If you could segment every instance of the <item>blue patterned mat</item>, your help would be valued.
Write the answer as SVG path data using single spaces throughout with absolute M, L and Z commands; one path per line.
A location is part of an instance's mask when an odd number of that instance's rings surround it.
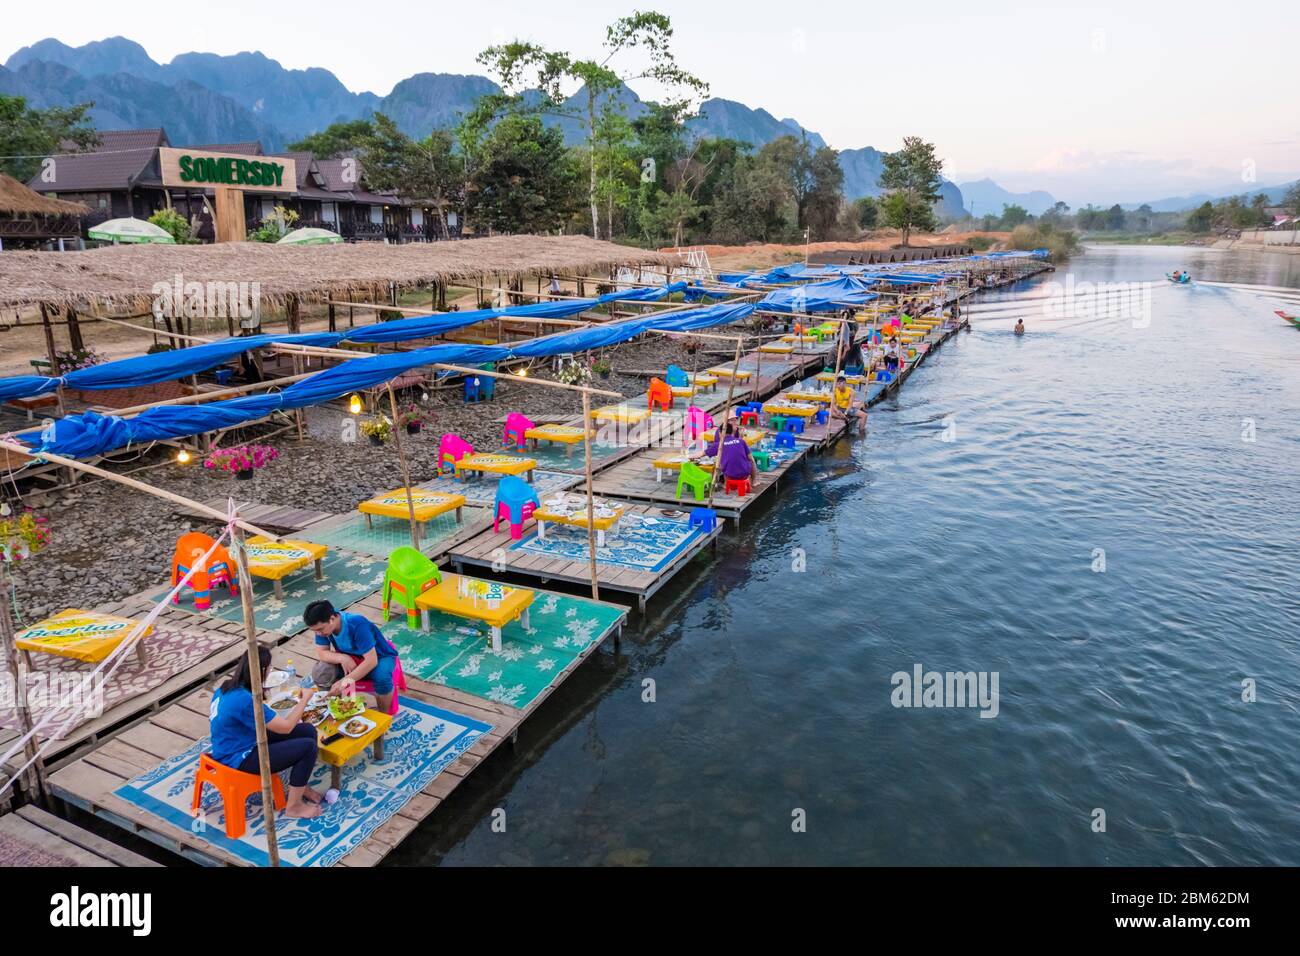
M 703 534 L 700 529 L 690 527 L 688 520 L 628 513 L 606 535 L 606 546 L 597 549 L 597 560 L 600 565 L 654 572 L 666 566 Z M 546 540 L 538 540 L 535 530 L 510 547 L 512 551 L 522 551 L 554 558 L 584 561 L 588 559 L 588 534 L 585 528 L 548 524 Z
M 332 866 L 360 844 L 491 729 L 490 725 L 402 696 L 400 710 L 385 738 L 385 760 L 375 761 L 369 749 L 343 768 L 340 798 L 313 820 L 277 816 L 275 827 L 281 866 Z M 116 796 L 162 820 L 196 834 L 232 854 L 255 865 L 269 865 L 260 794 L 246 800 L 246 831 L 237 841 L 225 835 L 225 817 L 221 800 L 214 787 L 205 786 L 200 816 L 191 814 L 194 774 L 200 754 L 211 746 L 205 736 L 183 753 L 168 760 L 115 791 Z M 329 786 L 329 767 L 318 763 L 310 785 L 322 791 Z

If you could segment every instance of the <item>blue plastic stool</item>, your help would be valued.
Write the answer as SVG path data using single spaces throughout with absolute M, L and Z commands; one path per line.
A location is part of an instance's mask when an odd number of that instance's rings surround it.
M 817 424 L 824 425 L 828 423 L 829 419 L 829 409 L 822 408 L 815 413 L 814 417 Z
M 794 434 L 803 434 L 805 423 L 802 417 L 796 416 L 786 418 L 784 430 Z
M 227 385 L 231 380 L 235 370 L 228 367 L 216 369 L 214 374 L 216 381 L 219 385 Z
M 716 527 L 717 521 L 717 514 L 715 510 L 708 508 L 697 507 L 692 509 L 689 521 L 689 526 L 693 528 L 698 527 L 702 529 L 705 533 L 711 532 Z
M 775 436 L 775 446 L 778 448 L 794 448 L 796 443 L 794 433 L 783 431 Z
M 463 395 L 464 403 L 478 402 L 482 400 L 486 397 L 482 383 L 484 382 L 486 377 L 471 376 L 467 376 L 464 381 L 464 390 Z
M 738 412 L 751 411 L 757 414 L 762 414 L 762 402 L 748 402 L 738 407 Z

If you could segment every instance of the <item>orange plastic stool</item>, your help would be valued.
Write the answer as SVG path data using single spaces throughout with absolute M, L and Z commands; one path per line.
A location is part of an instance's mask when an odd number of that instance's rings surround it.
M 724 485 L 724 493 L 730 494 L 734 489 L 741 498 L 751 492 L 751 484 L 750 479 L 746 478 L 740 479 L 734 479 L 726 478 Z
M 261 790 L 260 775 L 236 770 L 219 763 L 209 754 L 201 754 L 196 773 L 191 811 L 196 814 L 201 804 L 202 790 L 204 783 L 212 784 L 222 796 L 226 821 L 226 836 L 231 839 L 238 839 L 246 830 L 245 805 L 247 798 Z M 286 798 L 279 774 L 272 773 L 271 777 L 273 800 L 276 810 L 282 810 L 286 804 Z
M 653 411 L 655 404 L 659 404 L 662 410 L 667 411 L 673 407 L 673 396 L 671 388 L 665 380 L 658 378 L 652 378 L 648 390 L 648 408 Z

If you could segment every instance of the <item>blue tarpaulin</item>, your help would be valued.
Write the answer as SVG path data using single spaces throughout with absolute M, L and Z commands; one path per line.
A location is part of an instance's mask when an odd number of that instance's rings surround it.
M 437 363 L 461 365 L 580 352 L 625 341 L 648 331 L 688 331 L 739 321 L 754 312 L 754 303 L 718 305 L 654 316 L 638 317 L 505 346 L 443 344 L 416 350 L 361 357 L 345 361 L 276 392 L 194 406 L 172 405 L 149 409 L 130 420 L 88 412 L 55 421 L 52 435 L 41 431 L 26 432 L 18 437 L 40 450 L 71 457 L 101 455 L 126 446 L 227 428 L 264 418 L 273 412 L 302 408 L 382 384 L 408 370 Z
M 761 310 L 795 313 L 809 313 L 838 311 L 849 306 L 860 305 L 879 297 L 870 291 L 871 283 L 856 277 L 842 277 L 834 280 L 780 289 L 767 294 L 758 304 Z

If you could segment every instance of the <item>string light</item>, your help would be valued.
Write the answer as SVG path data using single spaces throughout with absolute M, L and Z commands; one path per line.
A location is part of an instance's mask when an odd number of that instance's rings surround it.
M 360 396 L 354 393 L 350 398 L 349 403 L 349 409 L 350 413 L 356 415 L 361 413 L 363 409 L 362 402 Z
M 523 378 L 527 378 L 527 368 L 521 368 L 518 373 L 519 377 Z
M 176 460 L 181 464 L 186 464 L 191 460 L 191 456 L 187 449 L 181 448 L 177 455 Z

